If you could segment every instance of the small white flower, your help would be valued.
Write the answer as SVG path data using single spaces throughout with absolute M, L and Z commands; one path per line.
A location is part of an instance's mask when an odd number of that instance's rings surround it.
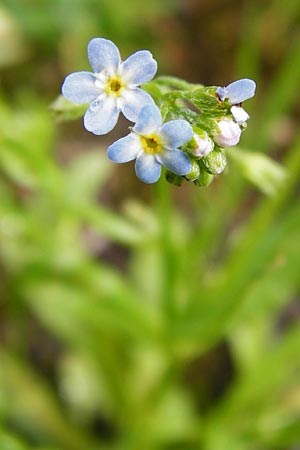
M 198 134 L 194 134 L 193 137 L 195 139 L 197 146 L 192 152 L 195 157 L 197 158 L 201 158 L 206 156 L 212 151 L 214 147 L 214 143 L 210 137 L 209 137 L 206 132 L 203 136 L 199 136 Z
M 242 107 L 238 106 L 232 106 L 230 110 L 234 119 L 236 123 L 241 124 L 245 124 L 246 121 L 250 119 L 250 117 L 249 115 Z
M 214 134 L 214 140 L 219 146 L 224 147 L 228 147 L 237 145 L 240 139 L 241 134 L 241 130 L 239 125 L 231 119 L 225 118 L 218 122 L 218 130 Z
M 142 107 L 148 104 L 154 105 L 152 97 L 138 86 L 151 80 L 157 71 L 157 64 L 149 51 L 143 50 L 135 53 L 122 62 L 118 48 L 112 41 L 101 38 L 93 38 L 88 45 L 88 57 L 94 73 L 85 71 L 73 73 L 66 77 L 62 87 L 62 92 L 65 98 L 73 103 L 78 104 L 91 103 L 84 116 L 84 125 L 87 130 L 97 135 L 104 135 L 113 129 L 117 122 L 120 110 L 128 120 L 135 122 Z

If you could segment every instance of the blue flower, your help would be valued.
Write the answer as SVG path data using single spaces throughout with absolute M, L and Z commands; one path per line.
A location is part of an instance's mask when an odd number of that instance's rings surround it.
M 226 99 L 233 105 L 239 104 L 248 99 L 252 98 L 255 94 L 256 84 L 253 80 L 249 79 L 242 79 L 232 83 L 225 87 L 218 87 L 216 91 L 221 101 L 223 101 Z
M 191 162 L 187 155 L 177 148 L 192 139 L 193 133 L 193 129 L 187 121 L 183 120 L 175 120 L 162 124 L 162 119 L 160 111 L 157 106 L 147 105 L 141 111 L 131 133 L 125 137 L 120 139 L 114 143 L 107 149 L 108 158 L 117 163 L 124 163 L 136 159 L 135 168 L 136 174 L 139 179 L 146 183 L 154 183 L 159 179 L 161 172 L 161 166 L 163 165 L 176 174 L 181 175 L 187 175 L 191 170 Z
M 76 104 L 91 103 L 84 116 L 84 125 L 87 130 L 97 135 L 104 135 L 113 129 L 117 122 L 120 110 L 128 120 L 135 122 L 142 107 L 148 104 L 154 105 L 152 97 L 138 86 L 151 80 L 157 71 L 157 63 L 149 51 L 144 50 L 134 53 L 123 62 L 121 60 L 119 50 L 112 41 L 101 38 L 93 38 L 88 45 L 88 58 L 94 73 L 85 71 L 73 73 L 66 77 L 62 87 L 62 93 L 66 99 Z

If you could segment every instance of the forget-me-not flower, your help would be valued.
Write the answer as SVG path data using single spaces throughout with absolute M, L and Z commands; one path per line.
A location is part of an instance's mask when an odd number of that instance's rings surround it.
M 218 87 L 216 92 L 219 97 L 220 101 L 228 100 L 231 105 L 230 110 L 235 121 L 238 125 L 244 126 L 246 122 L 250 117 L 248 113 L 242 108 L 241 103 L 248 99 L 252 98 L 255 94 L 256 84 L 253 80 L 249 79 L 242 79 L 231 83 L 225 87 Z
M 146 183 L 154 183 L 159 179 L 161 172 L 161 166 L 163 165 L 176 174 L 183 176 L 188 174 L 191 170 L 192 166 L 189 158 L 185 153 L 177 148 L 190 140 L 193 135 L 193 130 L 191 126 L 187 121 L 179 119 L 170 121 L 162 125 L 162 118 L 159 108 L 151 105 L 146 105 L 141 111 L 131 133 L 115 142 L 107 149 L 108 158 L 117 163 L 124 163 L 136 159 L 135 168 L 136 174 L 139 179 Z
M 117 122 L 120 110 L 128 120 L 135 122 L 142 107 L 148 104 L 154 105 L 152 97 L 138 86 L 149 81 L 153 78 L 157 70 L 157 63 L 148 50 L 137 51 L 122 62 L 118 48 L 112 41 L 101 38 L 93 38 L 88 45 L 88 56 L 93 72 L 82 71 L 73 73 L 66 77 L 62 87 L 62 93 L 66 99 L 76 104 L 91 103 L 84 116 L 84 125 L 87 130 L 97 135 L 104 135 L 113 129 Z
M 225 87 L 218 87 L 216 92 L 222 102 L 226 99 L 233 105 L 237 105 L 248 99 L 252 98 L 255 94 L 256 84 L 253 80 L 249 79 L 243 79 L 233 82 Z

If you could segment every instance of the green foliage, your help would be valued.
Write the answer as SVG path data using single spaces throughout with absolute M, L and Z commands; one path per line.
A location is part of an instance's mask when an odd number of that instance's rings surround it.
M 99 22 L 113 35 L 120 35 L 128 47 L 140 36 L 141 27 L 134 28 L 142 12 L 158 21 L 167 10 L 167 2 L 80 1 L 24 2 L 5 0 L 6 34 L 15 38 L 7 55 L 1 52 L 0 63 L 5 69 L 0 95 L 0 448 L 4 450 L 291 450 L 300 443 L 299 270 L 300 238 L 300 200 L 299 195 L 300 149 L 298 132 L 284 142 L 273 138 L 286 131 L 283 124 L 297 115 L 295 107 L 299 72 L 297 29 L 290 43 L 289 30 L 300 13 L 299 2 L 288 0 L 283 11 L 279 0 L 266 7 L 247 11 L 237 64 L 238 71 L 263 78 L 262 45 L 254 36 L 271 13 L 276 18 L 282 40 L 289 43 L 267 89 L 259 91 L 256 109 L 253 100 L 250 123 L 242 141 L 243 148 L 227 150 L 228 163 L 225 174 L 209 185 L 212 176 L 201 170 L 197 182 L 206 189 L 197 189 L 187 183 L 179 189 L 162 181 L 139 196 L 140 184 L 132 186 L 106 157 L 104 141 L 100 138 L 88 139 L 69 123 L 64 127 L 55 120 L 77 118 L 83 113 L 60 99 L 48 106 L 59 90 L 52 86 L 41 95 L 42 82 L 36 77 L 36 89 L 30 85 L 31 76 L 38 68 L 32 55 L 41 46 L 47 54 L 56 55 L 61 65 L 72 65 L 80 52 L 76 52 L 76 43 L 86 38 Z M 213 95 L 200 86 L 183 83 L 175 78 L 160 77 L 157 83 L 145 86 L 152 95 L 174 97 L 173 113 L 182 98 L 203 109 L 216 105 L 215 114 L 222 114 Z M 66 62 L 55 48 L 69 43 L 74 60 Z M 63 27 L 58 11 L 69 11 Z M 195 113 L 187 107 L 181 113 L 195 119 Z M 153 35 L 143 26 L 145 42 Z M 31 53 L 27 69 L 18 70 Z M 55 72 L 55 67 L 46 65 L 46 70 Z M 166 106 L 165 115 L 173 112 Z M 115 194 L 119 185 L 122 195 Z
M 267 195 L 275 195 L 278 189 L 283 189 L 287 179 L 287 172 L 282 166 L 263 154 L 256 152 L 257 153 L 243 151 L 241 148 L 236 152 L 228 152 L 228 156 L 237 164 L 237 167 L 247 180 L 251 182 Z
M 57 121 L 57 122 L 61 121 L 74 120 L 82 117 L 87 108 L 88 105 L 75 105 L 67 100 L 60 94 L 50 106 L 50 109 L 53 111 L 54 117 Z

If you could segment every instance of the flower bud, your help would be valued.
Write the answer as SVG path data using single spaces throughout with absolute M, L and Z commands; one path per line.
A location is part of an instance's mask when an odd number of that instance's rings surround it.
M 202 163 L 206 171 L 214 175 L 220 174 L 225 168 L 227 163 L 225 153 L 223 149 L 219 148 L 215 148 L 207 157 L 201 159 L 201 163 Z
M 240 106 L 232 106 L 230 110 L 234 119 L 236 123 L 240 124 L 244 124 L 250 117 L 248 113 Z
M 192 168 L 190 172 L 186 175 L 185 176 L 186 179 L 190 181 L 194 181 L 199 177 L 200 173 L 200 168 L 198 162 L 195 160 L 191 160 Z
M 231 119 L 227 118 L 218 121 L 218 130 L 214 134 L 214 139 L 216 143 L 222 147 L 226 147 L 235 146 L 239 142 L 241 134 L 241 130 L 238 124 Z
M 206 156 L 212 151 L 214 147 L 214 143 L 211 138 L 210 138 L 206 132 L 203 132 L 203 137 L 198 134 L 194 134 L 193 136 L 195 143 L 195 147 L 189 151 L 196 158 L 201 158 Z
M 203 168 L 201 168 L 199 177 L 194 181 L 194 184 L 199 187 L 205 187 L 209 185 L 212 181 L 214 177 L 213 176 L 213 175 L 209 173 Z
M 176 174 L 168 170 L 166 170 L 166 174 L 165 175 L 167 182 L 169 182 L 169 183 L 177 186 L 181 186 L 181 185 L 183 181 L 184 180 L 182 176 Z

